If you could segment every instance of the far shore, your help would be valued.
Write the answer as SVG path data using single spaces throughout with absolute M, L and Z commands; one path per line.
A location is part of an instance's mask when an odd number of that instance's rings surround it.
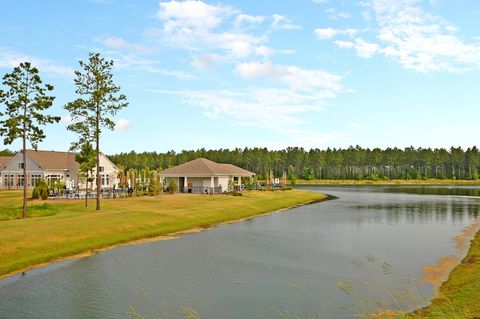
M 318 185 L 480 185 L 480 179 L 476 180 L 465 180 L 443 179 L 428 179 L 424 180 L 420 179 L 398 180 L 321 180 L 315 179 L 317 180 L 296 180 L 295 185 L 299 186 Z

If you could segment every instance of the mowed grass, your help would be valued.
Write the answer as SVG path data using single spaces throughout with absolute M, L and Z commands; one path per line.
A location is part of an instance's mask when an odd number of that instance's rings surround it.
M 291 190 L 287 191 L 264 192 L 256 191 L 239 196 L 217 195 L 213 196 L 184 194 L 102 200 L 102 211 L 95 211 L 94 200 L 90 201 L 88 209 L 84 207 L 84 200 L 48 200 L 48 209 L 56 212 L 50 216 L 0 221 L 0 276 L 65 257 L 141 239 L 163 235 L 199 227 L 209 227 L 220 223 L 249 217 L 309 202 L 326 199 L 326 195 L 307 191 Z M 0 191 L 0 210 L 16 209 L 21 203 L 22 193 L 17 191 Z M 42 201 L 29 202 L 29 206 L 41 204 Z

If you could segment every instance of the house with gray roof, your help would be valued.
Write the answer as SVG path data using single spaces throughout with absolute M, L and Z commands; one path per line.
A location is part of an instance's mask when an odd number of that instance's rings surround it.
M 33 188 L 36 184 L 38 180 L 43 179 L 48 183 L 56 181 L 63 182 L 68 189 L 85 189 L 85 181 L 79 175 L 79 163 L 74 159 L 77 153 L 71 152 L 45 151 L 37 150 L 26 150 L 27 176 L 26 180 L 28 188 Z M 23 168 L 23 153 L 19 152 L 12 157 L 0 157 L 0 189 L 16 189 L 23 188 L 24 183 Z M 100 153 L 100 172 L 102 188 L 110 188 L 118 184 L 117 176 L 119 171 L 117 167 L 104 155 Z M 92 186 L 96 189 L 96 183 Z M 94 177 L 96 173 L 94 169 Z
M 172 179 L 177 183 L 179 192 L 194 193 L 208 193 L 210 194 L 227 192 L 229 183 L 234 183 L 238 189 L 241 184 L 241 177 L 250 178 L 255 175 L 254 173 L 231 164 L 222 164 L 214 162 L 204 158 L 198 158 L 191 161 L 165 170 L 158 173 L 159 177 L 164 181 L 164 185 L 168 185 Z

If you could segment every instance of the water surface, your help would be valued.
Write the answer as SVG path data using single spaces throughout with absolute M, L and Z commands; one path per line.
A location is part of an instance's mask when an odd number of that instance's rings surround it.
M 455 249 L 451 239 L 478 216 L 480 207 L 480 187 L 434 187 L 376 186 L 320 187 L 311 186 L 302 188 L 338 196 L 336 200 L 294 208 L 285 212 L 227 225 L 196 234 L 186 235 L 179 239 L 121 247 L 80 259 L 61 262 L 0 281 L 0 318 L 130 318 L 136 312 L 146 318 L 185 318 L 185 312 L 194 310 L 203 318 L 294 318 L 318 315 L 319 318 L 352 318 L 356 314 L 371 311 L 381 305 L 409 309 L 427 302 L 432 294 L 432 286 L 415 284 L 421 277 L 422 266 L 433 263 L 440 257 L 454 253 Z M 406 290 L 415 298 L 415 302 L 392 299 L 392 294 Z

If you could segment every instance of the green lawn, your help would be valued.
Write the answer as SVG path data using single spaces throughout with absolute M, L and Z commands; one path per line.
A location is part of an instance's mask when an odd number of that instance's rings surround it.
M 165 195 L 154 197 L 146 197 L 103 200 L 101 212 L 95 211 L 93 199 L 88 208 L 84 208 L 84 202 L 76 200 L 49 200 L 43 210 L 42 217 L 32 217 L 25 219 L 10 219 L 18 216 L 22 193 L 18 191 L 0 191 L 0 218 L 7 219 L 0 222 L 0 276 L 37 265 L 69 256 L 140 239 L 158 236 L 199 227 L 208 227 L 222 222 L 235 220 L 273 211 L 291 206 L 325 199 L 326 195 L 307 191 L 292 190 L 269 192 L 254 191 L 250 194 L 246 193 L 238 197 L 223 195 L 210 196 L 185 194 Z M 31 211 L 42 211 L 42 201 L 30 201 L 29 206 L 38 206 Z

